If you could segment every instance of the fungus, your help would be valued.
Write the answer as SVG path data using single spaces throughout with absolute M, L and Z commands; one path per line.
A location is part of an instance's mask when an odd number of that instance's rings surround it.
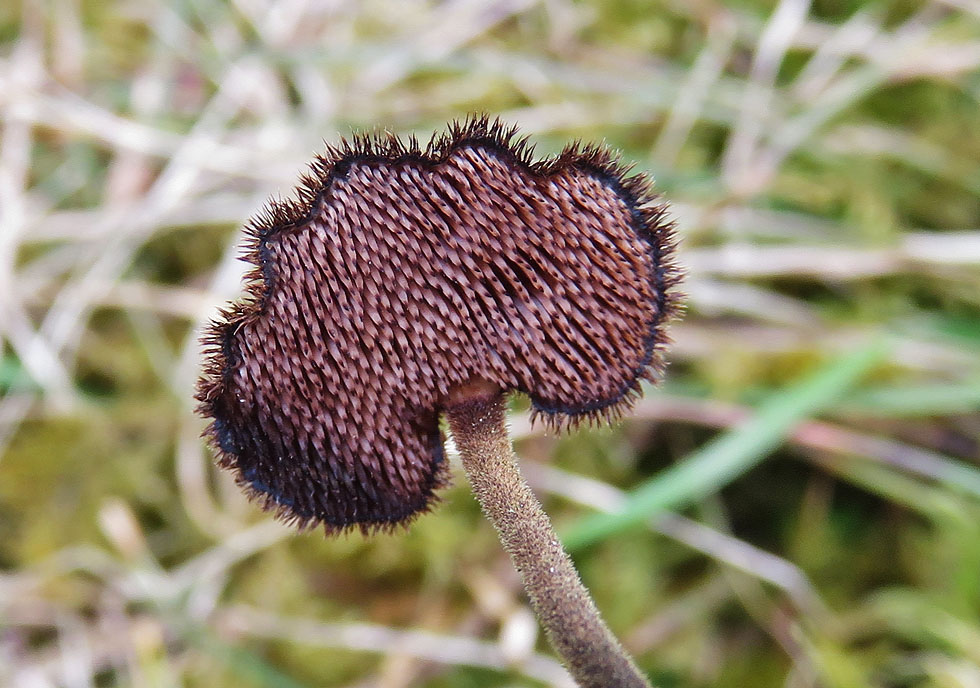
M 647 685 L 603 624 L 540 507 L 518 473 L 504 425 L 503 394 L 516 391 L 528 395 L 536 415 L 556 427 L 619 416 L 639 394 L 641 379 L 655 380 L 661 373 L 664 326 L 675 306 L 671 229 L 646 177 L 631 175 L 604 147 L 571 145 L 556 157 L 534 162 L 527 142 L 512 129 L 482 117 L 455 124 L 422 149 L 414 138 L 406 144 L 391 135 L 357 137 L 315 159 L 292 201 L 276 201 L 250 223 L 245 298 L 222 313 L 205 335 L 206 366 L 196 394 L 221 466 L 231 469 L 245 490 L 281 518 L 304 527 L 321 524 L 327 532 L 388 530 L 430 509 L 448 478 L 439 418 L 445 412 L 475 492 L 523 576 L 532 603 L 556 648 L 582 685 Z

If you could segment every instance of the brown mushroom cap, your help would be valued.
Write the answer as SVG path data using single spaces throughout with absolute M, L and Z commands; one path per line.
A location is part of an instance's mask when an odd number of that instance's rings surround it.
M 532 163 L 526 142 L 498 123 L 479 118 L 456 124 L 422 151 L 413 139 L 407 146 L 394 137 L 360 137 L 316 159 L 294 202 L 275 202 L 252 223 L 246 298 L 226 311 L 205 336 L 207 363 L 197 394 L 222 466 L 235 470 L 239 483 L 280 516 L 304 525 L 323 523 L 329 532 L 356 525 L 366 530 L 403 522 L 432 506 L 434 491 L 447 481 L 439 416 L 450 389 L 477 378 L 529 395 L 535 410 L 556 424 L 619 414 L 637 396 L 641 378 L 653 379 L 662 367 L 663 327 L 674 303 L 671 229 L 646 177 L 625 177 L 625 170 L 604 148 L 571 146 L 555 158 Z

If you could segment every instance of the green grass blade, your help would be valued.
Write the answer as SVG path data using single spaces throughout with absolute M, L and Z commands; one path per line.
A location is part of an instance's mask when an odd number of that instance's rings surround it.
M 697 500 L 716 491 L 757 464 L 781 444 L 798 423 L 835 403 L 849 387 L 883 358 L 886 348 L 879 339 L 871 344 L 834 360 L 800 383 L 773 395 L 760 404 L 753 418 L 723 434 L 684 460 L 632 491 L 622 510 L 615 513 L 590 515 L 571 528 L 563 537 L 566 547 L 572 550 L 591 544 L 613 534 L 638 525 L 658 511 L 679 507 Z

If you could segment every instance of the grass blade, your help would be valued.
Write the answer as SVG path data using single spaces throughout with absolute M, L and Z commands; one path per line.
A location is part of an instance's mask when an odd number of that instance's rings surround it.
M 632 491 L 624 507 L 617 513 L 589 515 L 569 530 L 563 537 L 566 547 L 573 550 L 596 542 L 608 536 L 640 524 L 656 512 L 686 505 L 716 491 L 757 464 L 781 444 L 798 423 L 835 403 L 849 387 L 883 358 L 886 348 L 880 340 L 874 340 L 871 344 L 833 360 L 799 383 L 784 391 L 776 393 L 761 403 L 755 416 L 745 423 L 723 434 L 684 460 Z
M 836 410 L 846 414 L 871 415 L 877 417 L 920 417 L 974 413 L 980 409 L 980 379 L 971 382 L 919 385 L 889 388 L 879 388 L 856 390 L 847 396 Z

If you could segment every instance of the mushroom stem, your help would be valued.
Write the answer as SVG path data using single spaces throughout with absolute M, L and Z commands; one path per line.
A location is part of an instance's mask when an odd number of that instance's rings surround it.
M 451 394 L 446 413 L 464 469 L 485 515 L 491 521 L 522 579 L 532 606 L 557 653 L 563 658 L 576 681 L 583 687 L 604 687 L 651 688 L 648 682 L 603 621 L 596 606 L 555 533 L 548 517 L 520 473 L 507 432 L 503 394 L 491 388 L 475 387 L 467 394 Z

